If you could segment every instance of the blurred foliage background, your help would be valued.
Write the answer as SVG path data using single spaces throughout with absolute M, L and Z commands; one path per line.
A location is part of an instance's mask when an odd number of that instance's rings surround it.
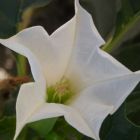
M 109 53 L 126 66 L 133 71 L 140 70 L 140 0 L 80 0 L 80 2 L 85 9 L 92 15 L 94 22 L 98 30 L 107 43 L 102 48 Z M 66 22 L 73 17 L 74 13 L 74 0 L 6 0 L 0 0 L 0 38 L 6 38 L 11 36 L 15 34 L 21 30 L 25 28 L 37 25 L 42 25 L 46 30 L 50 34 L 55 30 Z M 107 117 L 102 126 L 100 133 L 101 140 L 140 140 L 140 83 L 127 99 L 125 102 L 115 114 Z M 92 140 L 78 132 L 73 128 L 66 123 L 63 117 L 60 118 L 53 118 L 48 120 L 44 120 L 29 124 L 23 130 L 18 139 L 21 140 Z M 18 91 L 18 88 L 8 91 L 0 87 L 0 140 L 12 140 L 14 134 L 15 128 L 15 104 Z M 30 74 L 30 70 L 28 64 L 23 57 L 22 57 L 1 45 L 0 48 L 0 73 L 3 73 L 3 70 L 7 72 L 8 74 L 13 76 L 24 75 Z M 26 65 L 26 71 L 18 74 L 18 68 L 24 68 Z M 25 62 L 20 65 L 17 65 L 17 62 Z

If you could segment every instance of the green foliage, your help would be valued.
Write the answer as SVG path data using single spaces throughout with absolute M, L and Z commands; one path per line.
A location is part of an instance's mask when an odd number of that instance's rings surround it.
M 18 140 L 34 140 L 35 138 L 39 138 L 43 140 L 46 139 L 46 138 L 49 133 L 53 128 L 56 122 L 57 118 L 52 118 L 50 119 L 46 119 L 32 123 L 26 125 L 20 134 L 18 138 Z M 12 140 L 15 132 L 15 125 L 16 121 L 15 117 L 4 117 L 4 118 L 0 120 L 0 139 L 3 140 Z
M 99 31 L 101 35 L 105 38 L 109 35 L 112 30 L 114 26 L 117 12 L 117 8 L 116 4 L 117 0 L 80 0 L 81 3 L 86 10 L 91 13 L 92 16 L 94 20 L 95 24 Z
M 118 111 L 112 116 L 108 116 L 110 117 L 105 121 L 103 125 L 110 126 L 108 127 L 102 127 L 102 131 L 106 131 L 106 134 L 102 132 L 103 133 L 100 133 L 104 135 L 101 135 L 101 139 L 104 140 L 139 140 L 140 138 L 140 128 L 138 127 L 136 127 L 126 119 L 124 112 L 125 112 L 125 107 L 123 104 Z M 106 124 L 110 123 L 109 124 L 109 125 Z
M 0 121 L 0 139 L 3 140 L 12 140 L 13 136 L 14 136 L 15 128 L 15 119 L 16 121 L 15 117 L 5 117 L 1 120 Z
M 32 129 L 37 132 L 40 136 L 41 137 L 45 138 L 47 135 L 53 128 L 57 120 L 57 118 L 49 118 L 51 119 L 47 119 L 35 122 L 28 125 L 28 127 Z
M 140 9 L 136 12 L 133 8 L 129 0 L 122 0 L 121 3 L 121 8 L 118 13 L 117 15 L 116 24 L 114 35 L 110 38 L 108 42 L 103 48 L 105 51 L 110 52 L 114 50 L 119 46 L 121 45 L 121 44 L 128 35 L 128 31 L 129 33 L 130 29 L 133 29 L 140 20 Z
M 112 53 L 117 59 L 133 71 L 140 70 L 140 35 L 134 36 L 133 35 L 133 39 L 125 40 L 129 35 L 129 30 L 137 30 L 136 24 L 140 22 L 140 0 L 120 0 L 120 6 L 119 8 L 119 4 L 116 4 L 119 0 L 111 1 L 113 0 L 80 0 L 81 4 L 91 13 L 95 20 L 94 20 L 101 34 L 105 37 L 109 37 L 109 42 L 102 48 L 105 50 Z M 101 140 L 140 140 L 140 103 L 140 87 L 139 85 L 134 91 L 128 98 L 119 110 L 113 115 L 107 117 L 102 126 L 100 133 Z M 67 123 L 63 118 L 52 118 L 31 123 L 25 126 L 17 140 L 91 140 L 91 139 L 81 134 Z M 48 5 L 51 1 L 56 1 L 54 0 L 0 0 L 0 37 L 6 38 L 16 33 L 19 29 L 18 27 L 20 22 L 22 22 L 22 16 L 25 11 L 29 8 L 40 7 L 44 7 L 44 5 Z M 5 115 L 10 117 L 5 117 L 0 120 L 0 140 L 12 140 L 14 135 L 15 127 L 15 117 L 11 117 L 14 113 L 15 100 L 7 102 L 4 112 L 4 116 Z M 23 67 L 24 66 L 22 62 L 24 61 L 19 56 L 18 62 L 22 61 L 21 63 Z M 23 68 L 19 64 L 20 70 L 22 73 Z
M 130 95 L 125 102 L 125 104 L 123 108 L 122 113 L 124 117 L 123 116 L 122 122 L 120 127 L 120 129 L 123 123 L 123 129 L 126 131 L 122 132 L 127 136 L 119 136 L 127 140 L 131 139 L 138 140 L 140 139 L 140 118 L 139 120 L 140 112 L 140 83 L 136 88 Z M 126 66 L 133 71 L 136 71 L 140 69 L 140 45 L 139 38 L 140 34 L 136 35 L 138 36 L 132 37 L 134 38 L 128 41 L 127 41 L 120 46 L 117 50 L 113 52 L 113 55 L 122 63 Z M 120 133 L 118 130 L 117 135 L 121 134 Z M 116 127 L 114 131 L 114 132 L 117 131 Z M 113 134 L 114 134 L 113 132 L 112 136 L 113 138 Z M 120 118 L 122 116 L 121 114 Z M 118 122 L 119 124 L 119 119 Z M 117 138 L 120 139 L 122 138 Z M 114 137 L 116 137 L 115 135 Z M 118 127 L 119 129 L 119 126 Z
M 126 112 L 125 112 L 127 117 L 131 122 L 137 126 L 140 126 L 140 118 L 139 120 L 140 112 L 140 85 L 138 89 L 138 86 L 134 93 L 130 95 L 126 101 L 125 105 L 126 103 Z
M 140 68 L 140 43 L 134 42 L 127 42 L 121 46 L 121 48 L 116 51 L 114 56 L 122 63 L 126 65 L 124 66 L 126 66 L 133 71 L 139 70 Z
M 72 140 L 70 139 L 76 140 L 74 139 L 79 140 L 81 140 L 83 137 L 84 136 L 80 133 L 66 122 L 62 116 L 61 118 L 59 118 L 55 125 L 54 129 L 52 130 L 60 137 L 61 137 L 62 140 Z
M 21 20 L 22 14 L 26 8 L 27 9 L 29 7 L 34 6 L 39 7 L 47 4 L 52 0 L 11 0 L 13 1 L 9 0 L 0 0 L 0 37 L 5 38 L 10 36 L 16 33 L 17 32 L 18 24 Z
M 25 140 L 29 139 L 33 139 L 33 137 L 40 138 L 38 139 L 45 140 L 76 140 L 82 140 L 82 139 L 84 136 L 75 129 L 68 124 L 64 119 L 63 117 L 58 117 L 60 118 L 55 118 L 47 119 L 31 123 L 26 126 L 22 132 L 19 137 L 19 140 L 24 136 L 26 138 Z

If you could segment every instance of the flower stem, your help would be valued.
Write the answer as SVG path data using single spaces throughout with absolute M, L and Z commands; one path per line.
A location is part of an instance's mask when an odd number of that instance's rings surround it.
M 18 76 L 25 76 L 26 74 L 26 58 L 24 56 L 17 54 L 17 72 Z
M 19 54 L 17 54 L 17 59 L 16 57 L 17 61 L 17 72 L 18 76 L 23 76 L 27 75 L 26 67 L 27 65 L 27 59 L 23 56 Z M 21 6 L 23 1 L 21 1 L 21 4 L 19 8 L 19 15 L 17 17 L 17 23 L 16 30 L 17 28 L 17 33 L 21 31 L 22 29 L 20 26 L 20 22 L 19 18 L 21 13 L 20 12 Z
M 118 35 L 113 38 L 112 36 L 102 48 L 103 50 L 109 53 L 110 53 L 116 49 L 121 43 L 123 40 L 125 36 L 128 32 L 128 31 L 134 27 L 138 22 L 140 20 L 140 16 L 139 13 L 133 17 L 134 18 L 130 20 L 132 21 L 130 21 L 126 24 L 124 28 Z

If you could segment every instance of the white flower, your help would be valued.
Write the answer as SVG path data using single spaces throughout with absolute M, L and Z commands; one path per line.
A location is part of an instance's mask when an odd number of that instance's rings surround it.
M 108 54 L 99 48 L 104 42 L 103 40 L 97 31 L 93 23 L 92 18 L 80 5 L 78 0 L 75 0 L 75 15 L 72 19 L 62 26 L 49 36 L 45 30 L 42 27 L 38 26 L 27 29 L 8 39 L 4 40 L 1 39 L 0 42 L 12 50 L 27 57 L 31 67 L 31 69 L 35 82 L 22 85 L 18 95 L 16 107 L 17 117 L 16 133 L 14 139 L 15 140 L 24 126 L 28 123 L 47 118 L 60 116 L 64 116 L 66 121 L 80 132 L 92 138 L 99 140 L 99 131 L 102 123 L 106 116 L 115 112 L 122 103 L 131 92 L 140 80 L 140 72 L 132 72 Z M 50 103 L 46 103 L 46 91 L 51 86 L 53 86 L 61 81 L 62 77 L 66 77 L 71 84 L 74 94 L 71 100 L 68 104 Z

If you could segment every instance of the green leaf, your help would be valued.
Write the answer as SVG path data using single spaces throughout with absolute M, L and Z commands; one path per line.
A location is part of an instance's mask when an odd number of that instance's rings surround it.
M 138 86 L 135 90 L 128 98 L 125 103 L 125 108 L 126 112 L 125 112 L 128 119 L 129 120 L 133 123 L 138 126 L 140 126 L 140 118 L 139 120 L 140 112 L 140 86 Z
M 130 2 L 132 6 L 134 11 L 137 12 L 140 10 L 140 1 L 138 0 L 130 0 Z
M 64 139 L 62 140 L 82 140 L 83 136 L 83 134 L 82 134 L 74 128 L 67 123 L 64 118 L 65 117 L 60 117 L 57 121 L 53 130 L 53 133 L 54 131 L 57 135 L 62 136 L 60 137 Z
M 135 42 L 135 40 L 131 42 L 130 41 L 125 43 L 126 44 L 122 44 L 122 46 L 114 53 L 114 57 L 115 57 L 122 63 L 127 67 L 133 71 L 135 71 L 140 70 L 140 42 Z M 139 36 L 138 37 L 139 39 Z
M 43 140 L 45 139 L 41 139 L 41 137 L 36 133 L 37 132 L 33 130 L 28 127 L 26 126 L 28 125 L 26 125 L 18 137 L 17 140 Z
M 140 136 L 140 128 L 135 126 L 130 122 L 126 119 L 124 112 L 125 112 L 125 107 L 123 104 L 118 111 L 112 116 L 111 116 L 111 122 L 110 122 L 111 124 L 109 128 L 106 129 L 108 129 L 108 133 L 107 131 L 106 135 L 101 135 L 101 140 L 139 140 Z M 110 121 L 110 120 L 106 120 L 106 121 Z M 103 130 L 104 129 L 100 130 L 103 131 Z
M 116 3 L 117 0 L 82 0 L 80 1 L 84 8 L 89 12 L 90 12 L 93 18 L 93 20 L 99 31 L 101 35 L 105 38 L 107 37 L 112 30 L 114 26 L 117 12 L 117 8 Z
M 0 140 L 12 140 L 15 132 L 15 117 L 5 117 L 1 120 L 0 121 Z
M 40 6 L 46 5 L 52 0 L 11 0 L 13 1 L 9 0 L 0 0 L 0 37 L 5 38 L 6 38 L 16 33 L 17 31 L 18 25 L 21 20 L 22 15 L 25 9 L 26 9 L 31 6 L 41 7 Z
M 47 135 L 45 140 L 66 140 L 60 136 L 56 133 L 54 132 L 52 132 Z
M 135 27 L 140 20 L 140 8 L 139 11 L 135 12 L 129 0 L 122 0 L 122 5 L 120 11 L 118 12 L 116 24 L 116 28 L 114 34 L 110 40 L 108 40 L 108 42 L 103 48 L 104 50 L 108 52 L 112 52 L 114 50 L 119 46 L 121 45 L 121 44 L 125 39 L 128 35 L 128 32 Z
M 53 128 L 56 122 L 57 118 L 49 118 L 51 119 L 47 119 L 41 120 L 27 124 L 22 130 L 20 134 L 21 135 L 19 135 L 17 140 L 44 140 L 48 135 Z
M 46 119 L 39 121 L 28 124 L 28 127 L 32 129 L 38 133 L 40 137 L 41 137 L 45 138 L 48 133 L 52 130 L 57 120 L 57 118 L 49 118 L 51 119 Z

